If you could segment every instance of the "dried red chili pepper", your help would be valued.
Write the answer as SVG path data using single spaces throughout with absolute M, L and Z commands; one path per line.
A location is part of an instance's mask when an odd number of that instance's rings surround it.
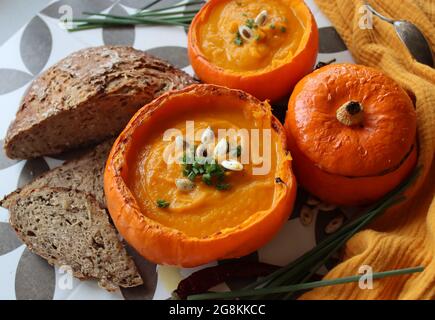
M 177 288 L 174 292 L 174 296 L 180 299 L 184 300 L 190 295 L 202 293 L 219 284 L 232 279 L 239 279 L 265 276 L 280 268 L 274 265 L 258 262 L 240 261 L 242 262 L 231 262 L 203 269 L 195 272 L 185 279 L 180 282 Z

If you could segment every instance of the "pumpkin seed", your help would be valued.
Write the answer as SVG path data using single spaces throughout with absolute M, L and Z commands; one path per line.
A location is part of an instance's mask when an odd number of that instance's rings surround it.
M 197 158 L 201 158 L 209 156 L 208 155 L 208 150 L 206 145 L 204 144 L 200 144 L 196 149 L 196 150 L 195 154 Z
M 207 127 L 202 134 L 201 138 L 201 142 L 204 144 L 207 144 L 213 142 L 215 136 L 213 130 L 209 127 Z
M 240 25 L 242 26 L 239 26 L 239 33 L 244 40 L 248 41 L 252 39 L 253 35 L 253 34 L 252 30 L 248 27 L 244 25 Z
M 329 204 L 321 202 L 316 206 L 320 209 L 318 210 L 325 211 L 331 211 L 336 209 L 338 207 L 335 205 Z
M 181 191 L 186 192 L 192 191 L 195 187 L 195 184 L 191 181 L 189 179 L 183 178 L 179 178 L 181 179 L 176 179 L 175 182 L 177 189 Z
M 181 150 L 185 147 L 188 147 L 188 145 L 187 141 L 184 140 L 182 136 L 176 136 L 175 141 L 175 145 L 177 150 Z
M 314 218 L 314 216 L 318 211 L 318 209 L 316 208 L 311 208 L 307 206 L 304 205 L 301 209 L 300 214 L 300 221 L 302 225 L 307 226 L 311 224 Z
M 216 158 L 222 156 L 223 156 L 227 153 L 228 149 L 228 142 L 223 137 L 217 144 L 214 149 L 214 157 Z
M 334 233 L 336 231 L 343 225 L 344 220 L 344 216 L 342 215 L 340 215 L 331 220 L 325 228 L 325 233 L 328 234 Z
M 259 25 L 260 26 L 264 24 L 266 20 L 268 15 L 266 10 L 264 10 L 260 12 L 255 19 L 255 24 Z
M 235 160 L 223 160 L 221 164 L 224 168 L 233 171 L 239 171 L 243 170 L 243 166 L 239 161 Z

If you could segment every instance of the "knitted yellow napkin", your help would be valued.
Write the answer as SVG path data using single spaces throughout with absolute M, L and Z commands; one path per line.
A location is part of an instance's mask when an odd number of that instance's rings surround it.
M 433 162 L 435 138 L 435 70 L 414 60 L 396 35 L 393 26 L 373 16 L 373 29 L 361 28 L 361 25 L 368 26 L 362 0 L 315 0 L 319 7 L 329 18 L 347 45 L 357 63 L 377 68 L 393 78 L 405 88 L 415 94 L 418 122 L 419 164 L 423 166 L 421 174 L 417 182 L 407 194 L 408 201 L 390 209 L 369 228 L 357 234 L 346 244 L 343 261 L 326 275 L 326 279 L 358 274 L 358 270 L 361 265 L 370 265 L 374 272 L 416 266 L 424 266 L 425 270 L 421 273 L 387 278 L 373 281 L 373 289 L 361 289 L 357 283 L 315 289 L 303 295 L 300 299 L 435 299 L 435 166 Z M 404 19 L 415 23 L 428 39 L 433 51 L 435 47 L 435 2 L 422 0 L 368 0 L 370 4 L 384 15 L 397 19 Z

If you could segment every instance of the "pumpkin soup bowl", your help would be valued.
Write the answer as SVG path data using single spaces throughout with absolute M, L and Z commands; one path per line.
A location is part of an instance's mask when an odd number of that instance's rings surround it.
M 320 68 L 303 78 L 296 86 L 289 101 L 285 124 L 289 147 L 294 160 L 293 166 L 299 184 L 311 193 L 327 203 L 349 206 L 366 205 L 378 200 L 392 190 L 409 175 L 417 163 L 416 113 L 413 103 L 407 92 L 392 79 L 375 69 L 365 66 L 350 64 L 334 64 Z
M 243 90 L 262 100 L 277 101 L 290 94 L 294 86 L 302 77 L 311 72 L 316 61 L 318 50 L 318 31 L 316 22 L 310 10 L 302 0 L 210 0 L 203 6 L 190 25 L 188 36 L 188 53 L 191 64 L 195 72 L 203 82 L 226 86 L 232 88 Z
M 155 263 L 188 267 L 198 266 L 215 260 L 240 257 L 254 251 L 269 241 L 291 214 L 296 194 L 296 183 L 291 168 L 291 158 L 287 148 L 285 131 L 277 119 L 272 115 L 270 105 L 266 102 L 262 102 L 244 92 L 213 85 L 194 85 L 161 96 L 138 111 L 114 143 L 107 162 L 104 177 L 104 188 L 109 212 L 116 227 L 125 240 L 145 258 Z M 222 138 L 209 149 L 200 147 L 209 142 L 220 129 L 229 129 L 261 132 L 260 145 L 271 151 L 269 171 L 253 173 L 260 163 L 249 160 L 242 165 L 242 159 L 253 146 L 252 141 L 247 144 L 236 135 L 237 148 L 233 148 L 231 143 Z M 200 129 L 190 139 L 188 131 L 191 124 Z M 209 162 L 202 161 L 213 152 L 220 155 Z M 176 153 L 172 158 L 168 156 L 168 149 Z M 220 159 L 231 154 L 233 158 L 226 160 Z M 180 142 L 183 153 L 177 153 Z M 170 138 L 165 135 L 172 131 Z M 263 152 L 261 159 L 267 155 Z

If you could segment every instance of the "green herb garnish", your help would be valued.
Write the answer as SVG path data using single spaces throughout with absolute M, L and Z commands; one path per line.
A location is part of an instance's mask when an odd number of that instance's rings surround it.
M 230 186 L 228 183 L 225 183 L 225 168 L 219 164 L 213 159 L 200 157 L 194 158 L 194 159 L 189 157 L 185 154 L 181 159 L 182 169 L 183 176 L 187 177 L 190 181 L 194 181 L 197 177 L 201 178 L 202 182 L 209 186 L 215 186 L 219 190 L 228 190 Z M 240 146 L 238 146 L 237 153 L 241 152 Z
M 284 33 L 285 33 L 287 29 L 285 28 L 287 27 L 281 26 L 280 29 L 281 32 Z
M 274 30 L 276 28 L 275 23 L 274 25 L 273 23 L 269 25 L 270 29 Z
M 190 180 L 193 181 L 199 176 L 205 184 L 210 186 L 215 185 L 218 190 L 226 190 L 229 188 L 229 184 L 224 183 L 225 177 L 225 169 L 213 159 L 207 158 L 196 158 L 191 162 L 187 162 L 192 159 L 185 155 L 183 155 L 182 159 L 182 174 Z
M 255 27 L 255 23 L 254 19 L 250 18 L 249 17 L 246 21 L 245 25 L 249 28 L 252 29 Z
M 234 41 L 234 42 L 237 46 L 241 46 L 243 43 L 243 41 L 239 32 L 236 33 L 236 37 Z
M 158 199 L 156 202 L 157 206 L 160 208 L 165 208 L 169 207 L 170 203 L 165 200 L 161 199 Z
M 197 175 L 193 170 L 189 172 L 187 176 L 188 179 L 192 181 L 194 181 Z
M 210 185 L 212 185 L 212 177 L 210 173 L 206 173 L 202 175 L 202 180 L 205 184 Z
M 221 190 L 219 191 L 227 190 L 232 186 L 228 183 L 217 183 L 216 185 L 216 189 Z

